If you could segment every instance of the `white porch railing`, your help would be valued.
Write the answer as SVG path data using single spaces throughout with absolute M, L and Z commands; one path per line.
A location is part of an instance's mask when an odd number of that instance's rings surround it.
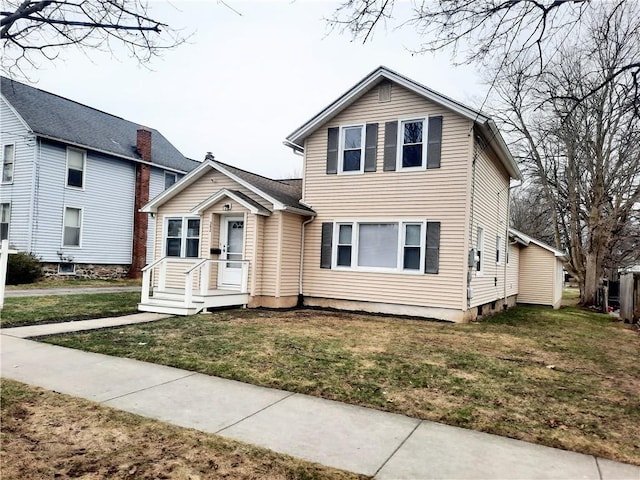
M 165 256 L 144 267 L 142 280 L 141 303 L 147 303 L 153 298 L 152 293 L 154 272 L 158 271 L 156 290 L 165 291 L 167 287 L 174 289 L 182 287 L 184 291 L 183 302 L 185 307 L 190 307 L 194 294 L 194 279 L 199 278 L 197 296 L 207 296 L 211 290 L 228 290 L 232 293 L 248 294 L 248 277 L 250 261 L 244 260 L 209 259 L 169 257 Z M 226 263 L 240 264 L 241 272 L 239 288 L 232 290 L 229 285 L 219 285 L 216 277 L 215 281 L 211 281 L 211 264 L 224 264 Z M 167 278 L 168 266 L 177 264 L 189 267 L 184 272 L 184 285 L 167 285 Z

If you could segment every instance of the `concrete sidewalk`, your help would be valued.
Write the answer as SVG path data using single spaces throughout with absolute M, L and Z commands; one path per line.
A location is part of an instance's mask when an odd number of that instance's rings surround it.
M 37 296 L 60 295 L 88 294 L 97 293 L 141 292 L 141 287 L 137 286 L 125 286 L 123 287 L 88 287 L 54 288 L 32 289 L 19 289 L 13 290 L 9 289 L 5 290 L 5 298 L 12 297 L 26 297 Z
M 589 456 L 468 430 L 298 394 L 251 385 L 144 362 L 90 353 L 35 342 L 19 337 L 49 334 L 51 325 L 42 325 L 39 332 L 34 326 L 1 330 L 1 376 L 98 402 L 118 409 L 246 442 L 315 462 L 384 479 L 592 479 L 596 480 L 627 479 L 640 480 L 640 468 Z M 84 322 L 69 322 L 86 329 L 99 325 L 78 325 Z M 121 322 L 127 317 L 118 317 Z

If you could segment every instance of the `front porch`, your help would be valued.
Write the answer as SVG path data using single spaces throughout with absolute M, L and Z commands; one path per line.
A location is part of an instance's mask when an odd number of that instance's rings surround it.
M 143 268 L 141 301 L 138 305 L 139 311 L 180 315 L 194 315 L 209 308 L 231 306 L 246 306 L 249 302 L 248 282 L 250 261 L 246 260 L 232 260 L 169 257 L 165 256 Z M 237 283 L 221 283 L 222 278 L 218 273 L 222 269 L 234 269 L 238 271 Z

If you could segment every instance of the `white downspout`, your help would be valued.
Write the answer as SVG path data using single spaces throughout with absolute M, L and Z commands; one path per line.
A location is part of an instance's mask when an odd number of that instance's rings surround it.
M 305 236 L 305 226 L 313 221 L 317 217 L 313 216 L 302 224 L 301 240 L 300 257 L 299 280 L 299 295 L 303 295 L 303 278 L 304 258 Z

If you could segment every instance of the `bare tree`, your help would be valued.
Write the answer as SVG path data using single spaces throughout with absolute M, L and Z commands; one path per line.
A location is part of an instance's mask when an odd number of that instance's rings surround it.
M 146 62 L 163 50 L 177 46 L 184 41 L 177 32 L 165 24 L 151 17 L 147 3 L 142 0 L 22 0 L 3 0 L 0 15 L 0 37 L 3 41 L 2 64 L 2 72 L 9 74 L 14 72 L 22 73 L 27 66 L 36 66 L 42 60 L 54 61 L 58 57 L 62 49 L 73 46 L 82 49 L 95 49 L 110 50 L 113 42 L 126 46 L 130 55 L 142 63 Z
M 637 98 L 635 90 L 618 76 L 607 81 L 613 71 L 617 71 L 640 51 L 640 23 L 637 6 L 628 4 L 611 15 L 603 10 L 586 24 L 587 31 L 580 39 L 560 46 L 556 57 L 541 75 L 525 58 L 509 65 L 496 85 L 496 93 L 502 106 L 495 111 L 514 139 L 513 152 L 520 157 L 522 167 L 537 183 L 549 213 L 556 247 L 569 249 L 570 258 L 567 268 L 579 281 L 583 303 L 590 304 L 594 302 L 598 284 L 606 268 L 616 268 L 640 259 L 638 219 L 640 212 L 640 117 L 637 113 Z
M 552 60 L 558 47 L 585 34 L 585 20 L 591 11 L 605 9 L 611 17 L 624 7 L 625 0 L 613 0 L 606 2 L 595 0 L 414 0 L 409 14 L 399 18 L 393 18 L 397 11 L 396 0 L 344 0 L 327 21 L 331 27 L 350 32 L 354 39 L 362 39 L 365 43 L 380 26 L 391 23 L 398 28 L 413 28 L 420 38 L 413 50 L 421 53 L 450 49 L 453 55 L 460 63 L 481 62 L 505 67 L 509 62 L 525 60 L 535 66 L 538 74 L 543 72 Z M 574 101 L 579 102 L 603 88 L 608 83 L 614 81 L 621 83 L 621 79 L 636 92 L 636 102 L 640 95 L 640 52 L 637 51 L 623 63 L 610 70 L 599 82 L 575 97 Z
M 515 190 L 511 197 L 510 214 L 510 225 L 511 227 L 545 243 L 555 246 L 556 242 L 551 219 L 547 206 L 547 202 L 539 186 L 535 182 Z

